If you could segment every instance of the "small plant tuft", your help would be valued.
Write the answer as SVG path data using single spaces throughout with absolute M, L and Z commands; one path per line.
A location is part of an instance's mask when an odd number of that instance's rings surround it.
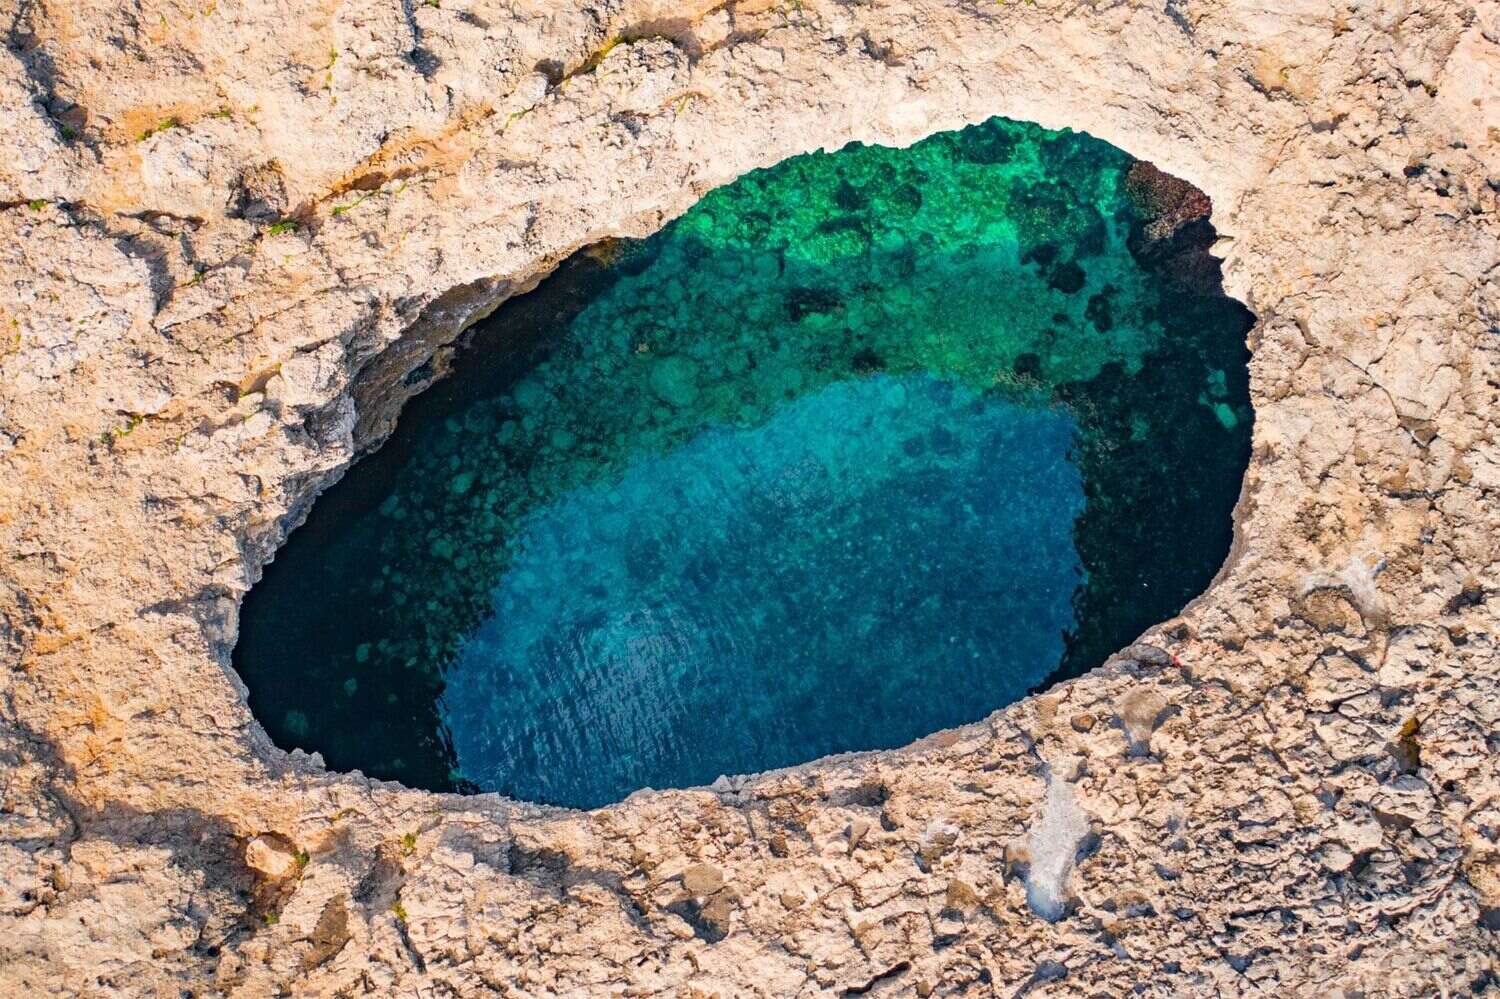
M 138 414 L 131 414 L 123 426 L 104 430 L 100 436 L 101 442 L 107 445 L 120 438 L 127 436 L 142 423 L 144 418 Z
M 281 220 L 268 227 L 267 233 L 273 236 L 295 231 L 298 227 L 296 222 L 292 220 Z
M 181 127 L 180 121 L 177 117 L 173 116 L 164 119 L 155 126 L 142 131 L 138 137 L 138 141 L 145 141 L 156 134 L 171 129 Z
M 39 211 L 48 204 L 48 201 L 44 199 L 33 199 L 27 203 L 30 210 L 35 211 Z
M 415 832 L 407 832 L 400 838 L 400 844 L 403 855 L 411 855 L 415 849 L 417 838 Z
M 1397 764 L 1403 773 L 1415 772 L 1421 765 L 1421 746 L 1417 737 L 1421 727 L 1420 719 L 1414 715 L 1402 725 L 1393 749 Z
M 333 217 L 337 217 L 359 206 L 371 198 L 374 192 L 365 192 L 353 201 L 343 205 L 335 206 L 330 213 Z
M 390 910 L 396 919 L 398 923 L 404 926 L 407 921 L 407 913 L 400 899 L 396 899 L 391 905 Z

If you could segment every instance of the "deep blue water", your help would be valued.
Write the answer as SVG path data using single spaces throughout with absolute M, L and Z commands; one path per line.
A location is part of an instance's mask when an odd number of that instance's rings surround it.
M 877 745 L 971 720 L 973 702 L 1000 704 L 1024 695 L 1059 659 L 1074 616 L 1070 597 L 1084 574 L 1070 536 L 1084 497 L 1078 469 L 1067 459 L 1076 428 L 1065 412 L 996 402 L 927 374 L 839 382 L 799 399 L 754 429 L 713 429 L 665 456 L 643 460 L 615 481 L 569 492 L 522 524 L 512 563 L 492 591 L 492 613 L 461 647 L 447 670 L 443 701 L 460 771 L 471 780 L 541 800 L 590 802 L 638 787 L 704 783 L 747 766 L 781 766 L 858 745 Z M 1004 649 L 1020 669 L 990 670 L 995 649 Z M 611 773 L 606 795 L 599 792 L 600 769 Z
M 797 158 L 718 190 L 657 236 L 573 259 L 535 292 L 507 305 L 477 330 L 454 375 L 412 401 L 391 440 L 321 498 L 246 600 L 236 658 L 256 713 L 278 744 L 321 751 L 330 764 L 435 789 L 483 790 L 589 808 L 645 787 L 687 786 L 843 751 L 891 747 L 983 716 L 1056 678 L 1085 671 L 1201 591 L 1229 550 L 1231 511 L 1248 457 L 1247 312 L 1140 243 L 1145 209 L 1127 195 L 1128 157 L 1089 137 L 998 120 L 901 150 L 861 147 Z

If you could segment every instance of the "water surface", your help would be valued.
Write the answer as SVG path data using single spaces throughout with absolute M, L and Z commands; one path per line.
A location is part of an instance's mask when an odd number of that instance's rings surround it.
M 792 159 L 714 192 L 658 235 L 580 258 L 484 323 L 452 376 L 411 403 L 391 441 L 325 495 L 246 600 L 236 658 L 258 716 L 279 744 L 321 751 L 330 764 L 435 789 L 496 790 L 515 797 L 590 808 L 644 787 L 685 786 L 846 750 L 887 748 L 982 716 L 1055 678 L 1085 671 L 1201 591 L 1225 557 L 1250 431 L 1243 307 L 1142 265 L 1130 251 L 1143 219 L 1123 189 L 1129 157 L 1093 138 L 998 120 L 899 150 L 859 146 Z

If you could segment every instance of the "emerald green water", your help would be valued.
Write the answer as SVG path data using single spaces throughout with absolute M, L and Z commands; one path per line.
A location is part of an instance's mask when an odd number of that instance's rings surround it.
M 1143 220 L 1122 186 L 1130 158 L 1093 138 L 999 120 L 899 150 L 859 146 L 796 158 L 715 191 L 656 236 L 578 259 L 483 324 L 453 375 L 412 402 L 391 441 L 323 496 L 245 602 L 235 663 L 250 689 L 252 707 L 278 744 L 322 751 L 329 764 L 435 789 L 492 790 L 530 799 L 591 808 L 646 786 L 685 786 L 843 751 L 896 746 L 941 728 L 977 719 L 1053 679 L 1087 670 L 1202 590 L 1229 549 L 1230 514 L 1248 458 L 1247 312 L 1212 289 L 1190 288 L 1131 254 Z

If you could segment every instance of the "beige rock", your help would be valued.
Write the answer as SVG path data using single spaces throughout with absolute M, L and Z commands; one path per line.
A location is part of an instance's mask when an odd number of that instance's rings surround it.
M 857 818 L 851 821 L 847 829 L 848 852 L 852 854 L 862 843 L 872 827 L 870 820 L 863 818 Z
M 244 852 L 244 857 L 246 865 L 273 880 L 277 880 L 290 876 L 298 869 L 298 861 L 294 851 L 278 839 L 258 835 L 247 843 Z
M 945 907 L 958 912 L 967 913 L 974 909 L 980 902 L 980 896 L 973 886 L 966 882 L 956 878 L 949 881 L 945 896 Z
M 908 2 L 454 2 L 206 3 L 11 3 L 0 66 L 0 694 L 0 995 L 175 995 L 209 985 L 228 994 L 831 995 L 846 993 L 1126 995 L 1143 982 L 1163 995 L 1427 995 L 1494 976 L 1494 831 L 1500 824 L 1493 733 L 1500 724 L 1497 296 L 1500 30 L 1494 0 L 1351 5 L 1175 0 L 1171 4 Z M 716 185 L 792 154 L 857 140 L 900 144 L 996 114 L 1089 130 L 1210 195 L 1227 289 L 1258 315 L 1249 346 L 1256 429 L 1229 561 L 1205 594 L 1143 640 L 1175 657 L 1115 661 L 1052 692 L 1054 703 L 1120 721 L 1150 757 L 1118 759 L 1113 727 L 1045 726 L 1026 704 L 904 750 L 837 758 L 704 791 L 650 792 L 590 814 L 426 793 L 326 770 L 318 758 L 272 747 L 227 665 L 241 597 L 317 495 L 391 428 L 421 364 L 444 370 L 459 332 L 587 243 L 654 230 Z M 1006 846 L 1028 838 L 1047 792 L 1037 762 L 1057 749 L 1088 756 L 1075 790 L 1101 835 L 1066 877 L 1073 913 L 1045 923 L 1006 870 Z M 951 880 L 991 871 L 997 884 L 951 946 L 933 946 Z M 896 821 L 849 855 L 850 793 L 878 779 Z M 243 845 L 271 828 L 320 850 L 306 877 L 285 877 L 285 850 L 250 863 Z M 713 867 L 725 884 L 702 906 L 637 859 Z M 245 899 L 274 902 L 285 919 L 255 920 Z M 423 847 L 407 855 L 390 845 L 416 828 Z
M 1149 753 L 1151 735 L 1160 723 L 1171 703 L 1155 688 L 1138 687 L 1128 692 L 1116 702 L 1115 708 L 1117 717 L 1126 734 L 1132 753 Z
M 682 883 L 685 890 L 694 896 L 707 896 L 718 892 L 724 885 L 724 877 L 716 867 L 705 863 L 690 865 L 682 874 Z

